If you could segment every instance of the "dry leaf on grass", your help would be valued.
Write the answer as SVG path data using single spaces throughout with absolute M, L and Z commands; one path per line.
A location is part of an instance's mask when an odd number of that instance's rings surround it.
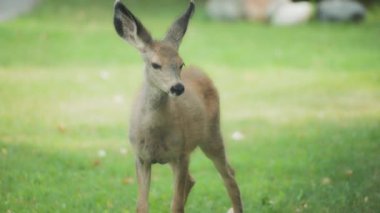
M 134 178 L 130 177 L 125 177 L 122 181 L 123 184 L 126 185 L 133 184 L 134 182 Z
M 92 162 L 93 167 L 95 167 L 100 166 L 101 162 L 99 159 L 97 159 Z
M 349 177 L 353 175 L 353 170 L 349 169 L 348 168 L 345 172 L 345 175 Z
M 58 124 L 57 128 L 60 133 L 65 133 L 67 130 L 64 124 L 60 123 L 61 124 Z

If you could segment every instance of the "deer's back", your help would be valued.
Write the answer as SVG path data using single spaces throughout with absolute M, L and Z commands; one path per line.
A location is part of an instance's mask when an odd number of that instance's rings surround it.
M 206 115 L 209 125 L 219 121 L 219 98 L 218 93 L 210 78 L 202 71 L 199 69 L 194 67 L 190 67 L 182 72 L 182 78 L 184 82 L 186 87 L 198 96 L 204 106 L 206 111 Z

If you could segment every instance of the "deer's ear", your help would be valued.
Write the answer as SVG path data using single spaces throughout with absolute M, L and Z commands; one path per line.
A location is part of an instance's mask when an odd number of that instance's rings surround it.
M 143 51 L 152 44 L 152 38 L 150 34 L 136 17 L 118 0 L 116 0 L 114 7 L 114 25 L 115 29 L 119 36 L 126 40 L 132 45 L 141 51 Z
M 189 5 L 187 9 L 184 14 L 175 21 L 170 28 L 164 40 L 168 42 L 178 49 L 184 35 L 185 35 L 189 21 L 194 11 L 195 6 L 193 0 L 191 0 Z

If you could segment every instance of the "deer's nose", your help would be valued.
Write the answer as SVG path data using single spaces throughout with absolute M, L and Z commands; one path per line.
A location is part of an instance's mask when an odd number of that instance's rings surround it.
M 178 96 L 182 94 L 183 94 L 183 93 L 185 89 L 183 84 L 179 83 L 177 83 L 177 84 L 173 86 L 170 88 L 170 92 L 175 95 Z

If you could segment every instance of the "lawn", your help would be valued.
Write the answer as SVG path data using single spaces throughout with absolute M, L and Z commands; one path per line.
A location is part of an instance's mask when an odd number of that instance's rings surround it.
M 287 28 L 247 22 L 214 22 L 208 19 L 200 2 L 180 51 L 187 65 L 193 64 L 203 68 L 213 79 L 220 92 L 222 111 L 222 128 L 229 158 L 236 171 L 246 212 L 379 212 L 380 206 L 380 7 L 373 8 L 365 22 L 360 24 L 322 24 L 314 21 L 308 24 Z M 138 52 L 117 37 L 112 24 L 112 1 L 91 0 L 42 0 L 40 6 L 31 13 L 0 25 L 0 212 L 134 212 L 137 192 L 133 153 L 129 145 L 127 133 L 131 102 L 142 80 L 142 61 Z M 186 208 L 187 212 L 226 212 L 230 204 L 222 182 L 213 166 L 197 149 L 192 156 L 191 171 L 197 182 L 189 198 Z M 162 36 L 172 21 L 187 6 L 185 1 L 166 0 L 160 1 L 124 1 L 156 37 Z M 168 212 L 172 191 L 172 178 L 169 166 L 154 166 L 150 198 L 151 212 Z M 237 131 L 243 134 L 243 140 L 235 140 L 230 136 Z

